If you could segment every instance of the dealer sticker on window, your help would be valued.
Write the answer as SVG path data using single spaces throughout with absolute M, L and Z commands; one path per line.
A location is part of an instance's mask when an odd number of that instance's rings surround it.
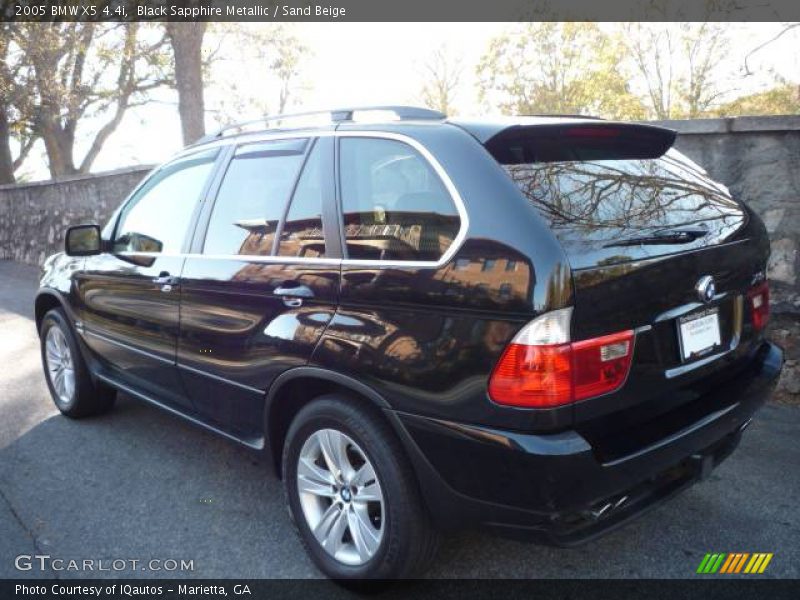
M 703 355 L 721 344 L 720 329 L 717 309 L 710 310 L 683 318 L 679 322 L 679 326 L 682 357 L 685 360 Z

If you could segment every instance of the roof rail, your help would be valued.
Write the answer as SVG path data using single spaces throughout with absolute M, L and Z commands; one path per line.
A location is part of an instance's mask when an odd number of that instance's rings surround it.
M 431 109 L 408 106 L 365 106 L 315 111 L 268 115 L 255 119 L 227 125 L 214 133 L 206 136 L 197 141 L 196 144 L 206 143 L 223 137 L 227 132 L 234 131 L 240 133 L 250 126 L 261 125 L 261 129 L 281 129 L 280 125 L 285 121 L 296 120 L 310 117 L 328 115 L 331 123 L 339 123 L 354 120 L 354 113 L 367 112 L 392 112 L 397 120 L 439 120 L 447 118 L 445 114 Z
M 605 118 L 597 116 L 589 115 L 574 114 L 540 113 L 534 114 L 528 114 L 518 115 L 516 116 L 529 117 L 545 117 L 568 118 L 584 119 L 593 120 L 606 120 Z

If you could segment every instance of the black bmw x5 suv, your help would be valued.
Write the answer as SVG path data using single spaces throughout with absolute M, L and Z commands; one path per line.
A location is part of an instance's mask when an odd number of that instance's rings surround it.
M 579 543 L 611 529 L 707 475 L 735 446 L 754 413 L 769 394 L 782 367 L 782 350 L 764 339 L 770 297 L 765 272 L 770 245 L 761 219 L 691 161 L 672 148 L 675 132 L 657 127 L 579 118 L 533 117 L 468 121 L 409 106 L 330 111 L 323 126 L 285 115 L 224 130 L 186 149 L 146 178 L 104 226 L 80 225 L 66 231 L 66 252 L 48 258 L 34 306 L 48 386 L 59 411 L 72 418 L 108 411 L 120 390 L 264 453 L 284 482 L 289 509 L 310 555 L 324 573 L 336 578 L 413 576 L 430 562 L 439 529 L 474 526 L 563 545 Z

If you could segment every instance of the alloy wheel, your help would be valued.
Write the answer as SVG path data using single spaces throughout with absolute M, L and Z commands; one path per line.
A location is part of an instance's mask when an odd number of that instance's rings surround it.
M 47 332 L 45 342 L 45 355 L 49 378 L 60 404 L 69 404 L 73 399 L 75 392 L 75 372 L 73 359 L 70 348 L 65 335 L 58 326 L 53 326 Z
M 374 468 L 366 454 L 354 440 L 342 432 L 334 429 L 323 429 L 313 433 L 305 442 L 299 454 L 297 469 L 297 488 L 304 517 L 315 538 L 329 555 L 344 564 L 354 566 L 363 565 L 375 555 L 383 538 L 385 526 L 385 504 L 382 489 Z

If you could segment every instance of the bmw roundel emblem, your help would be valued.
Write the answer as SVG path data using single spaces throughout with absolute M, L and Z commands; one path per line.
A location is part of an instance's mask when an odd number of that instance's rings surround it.
M 710 302 L 716 295 L 715 280 L 710 276 L 703 276 L 697 283 L 695 287 L 699 301 L 706 303 Z

